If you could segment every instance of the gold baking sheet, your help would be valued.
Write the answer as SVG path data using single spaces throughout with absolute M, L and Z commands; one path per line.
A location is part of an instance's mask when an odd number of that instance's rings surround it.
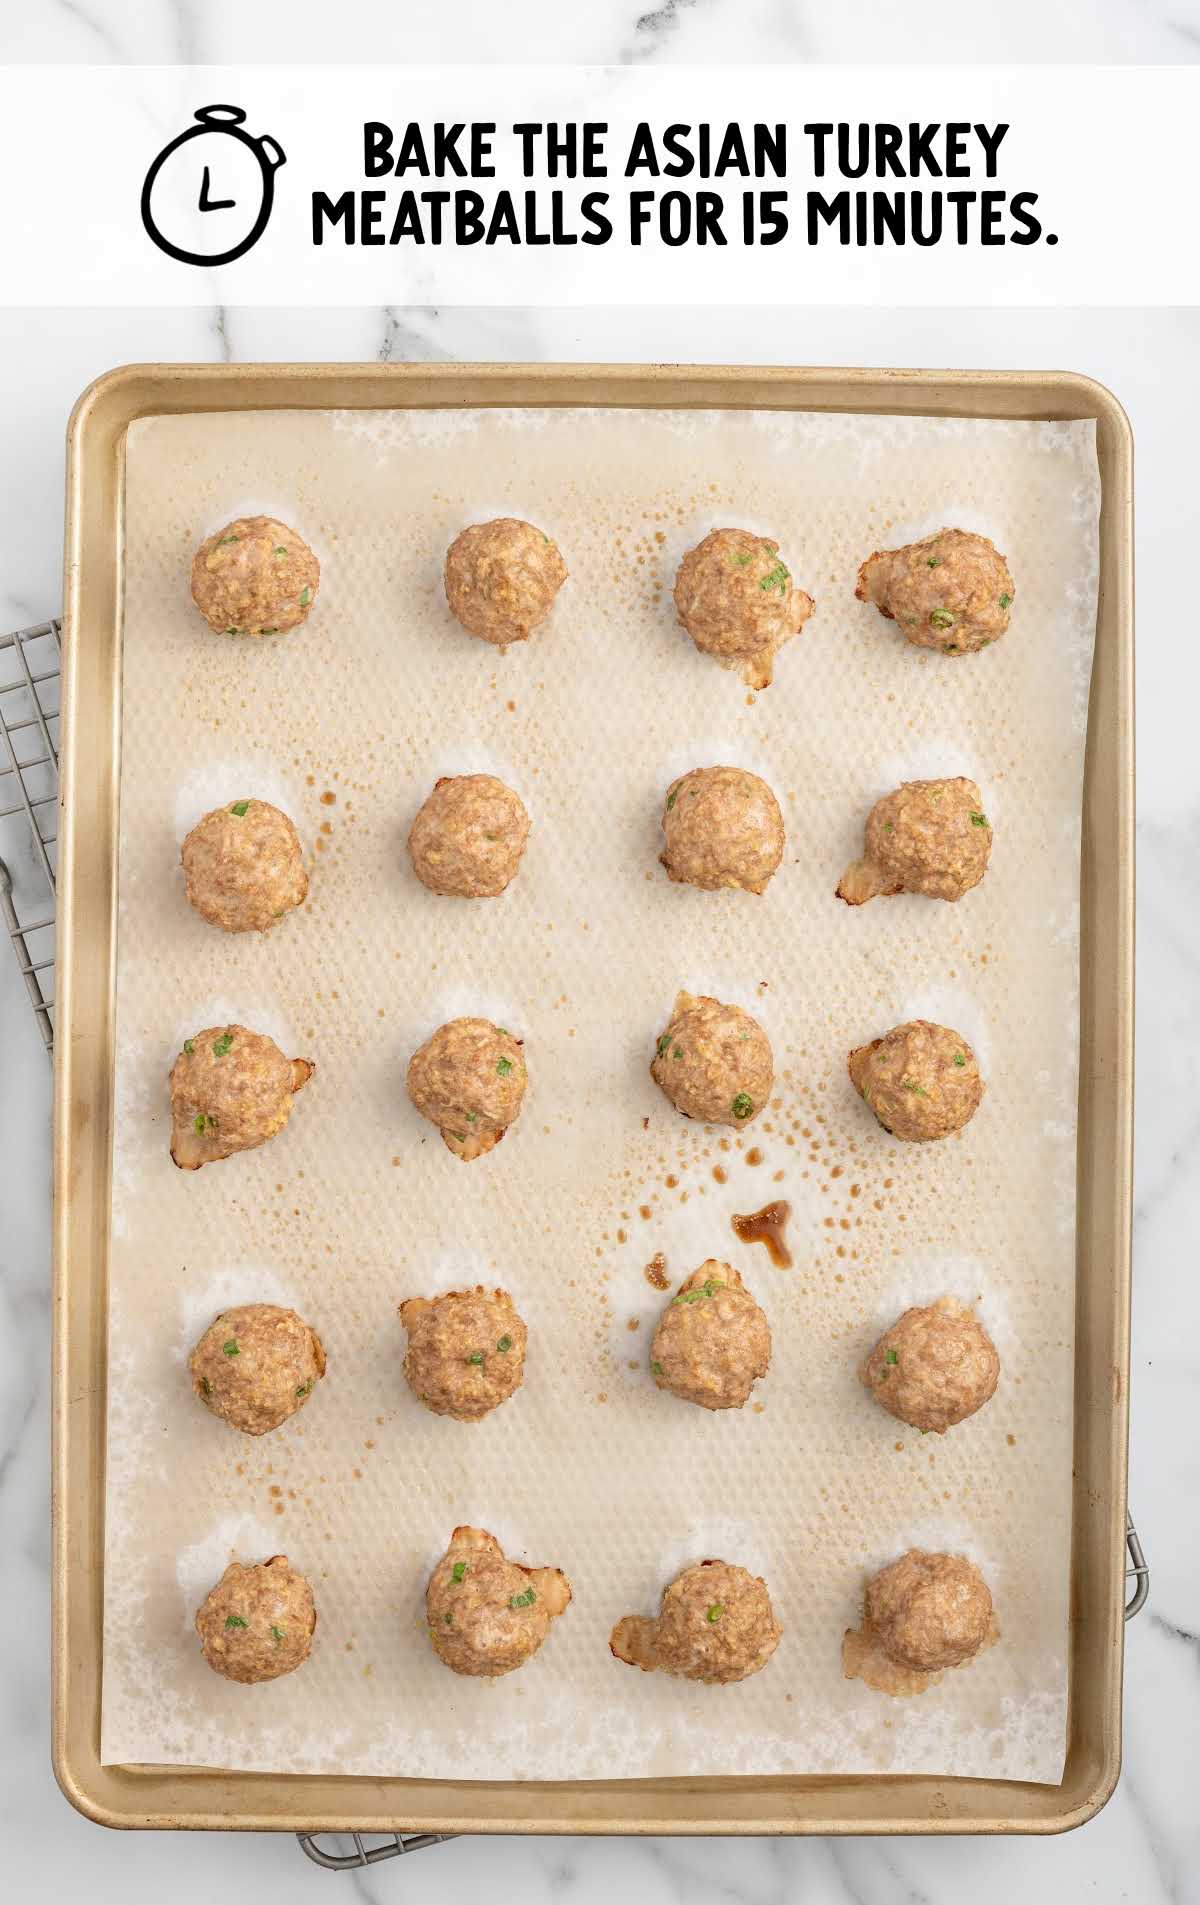
M 820 596 L 822 592 L 821 589 L 819 579 L 813 578 L 811 581 L 805 573 L 803 565 L 803 560 L 797 560 L 793 551 L 793 565 L 801 578 L 809 583 L 809 586 L 813 588 L 814 592 Z M 772 696 L 778 695 L 780 686 L 786 679 L 786 672 L 789 656 L 785 653 L 785 657 L 781 660 L 780 669 L 780 682 L 775 689 L 771 690 L 769 695 L 760 698 L 760 706 L 770 703 Z M 723 676 L 719 678 L 723 689 L 736 691 L 733 678 Z M 570 1568 L 570 1557 L 559 1554 L 546 1554 L 540 1558 L 555 1558 L 561 1560 Z M 510 1141 L 512 1148 L 512 1155 L 516 1155 L 516 1147 L 519 1137 L 524 1137 L 524 1131 L 519 1131 L 518 1133 L 514 1133 L 513 1137 Z M 224 1174 L 220 1171 L 212 1171 L 204 1174 L 204 1178 L 200 1182 L 206 1182 L 210 1179 L 218 1179 Z M 743 1782 L 739 1782 L 734 1788 L 724 1787 L 721 1789 L 725 1792 L 745 1791 L 746 1788 Z M 682 897 L 686 899 L 693 897 L 699 898 L 702 896 L 679 895 L 673 890 L 667 890 L 667 897 L 670 898 Z M 553 1642 L 552 1647 L 548 1648 L 543 1658 L 544 1663 L 549 1663 L 552 1657 L 553 1647 Z M 289 1137 L 282 1142 L 291 1142 L 291 1137 L 297 1133 L 300 1127 L 298 1122 L 293 1128 L 293 1132 L 289 1134 Z M 303 1112 L 312 1108 L 301 1105 L 297 1111 L 297 1119 L 298 1121 Z M 601 1405 L 599 1404 L 593 1405 L 598 1409 L 611 1409 L 613 1405 L 611 1401 L 609 1403 Z M 531 1537 L 526 1536 L 529 1542 L 530 1552 L 533 1553 L 535 1549 L 535 1544 Z M 779 1335 L 779 1330 L 777 1325 L 777 1360 L 780 1354 Z M 576 1584 L 577 1588 L 582 1594 L 582 1585 L 581 1578 L 576 1578 Z M 786 1623 L 787 1619 L 787 1611 L 786 1606 L 781 1606 L 781 1611 Z M 224 1167 L 224 1171 L 227 1172 L 238 1167 L 236 1163 L 234 1165 Z M 265 1159 L 269 1159 L 270 1155 L 270 1151 L 266 1151 L 260 1155 Z M 766 1273 L 763 1271 L 757 1273 L 756 1281 L 760 1280 Z M 768 1407 L 764 1414 L 764 1421 L 770 1410 L 771 1404 L 768 1400 Z M 684 1691 L 692 1694 L 703 1690 L 686 1689 Z M 870 913 L 859 916 L 864 920 L 870 919 Z M 963 1029 L 971 1032 L 974 1028 L 964 1025 Z M 777 1598 L 783 1600 L 785 1597 L 777 1592 Z M 572 1620 L 577 1610 L 573 1610 L 572 1615 L 567 1618 Z M 454 1160 L 450 1160 L 447 1156 L 446 1163 L 451 1165 Z M 241 1160 L 240 1162 L 244 1164 L 250 1162 L 250 1160 Z M 535 1091 L 536 1089 L 537 1075 L 535 1070 Z M 765 1684 L 767 1676 L 760 1677 Z M 901 905 L 906 906 L 911 903 L 906 902 L 902 902 Z M 564 535 L 564 546 L 566 546 L 567 539 Z M 531 1050 L 531 1068 L 533 1063 L 532 1058 L 532 1047 Z M 837 866 L 834 870 L 834 877 L 836 877 Z M 861 1029 L 867 1030 L 872 1029 L 869 1027 L 865 1027 Z M 328 1398 L 323 1397 L 318 1400 L 327 1400 Z M 769 1578 L 772 1570 L 768 1568 Z M 788 546 L 785 538 L 785 550 Z M 314 1053 L 319 1059 L 320 1053 Z M 612 1611 L 621 1611 L 619 1607 Z M 573 562 L 572 566 L 576 569 L 576 564 Z M 529 513 L 533 513 L 532 505 Z M 1016 558 L 1014 554 L 1014 565 L 1016 562 Z M 815 629 L 817 625 L 815 623 L 812 628 Z M 502 659 L 508 660 L 512 659 L 512 657 Z M 576 1568 L 575 1572 L 578 1577 L 578 1571 Z M 1102 447 L 1102 461 L 1103 459 L 1103 445 Z M 528 652 L 532 653 L 532 644 L 531 648 Z M 555 1640 L 561 1637 L 556 1635 Z M 672 764 L 672 771 L 674 771 L 674 765 Z M 981 1114 L 981 1122 L 984 1114 Z M 713 1247 L 705 1245 L 706 1248 Z M 636 1602 L 632 1602 L 629 1604 L 636 1604 Z M 780 1659 L 782 1660 L 782 1649 Z M 1010 549 L 1011 554 L 1015 553 Z M 797 652 L 794 649 L 793 655 Z M 948 1012 L 945 1016 L 949 1017 Z M 682 1269 L 683 1265 L 678 1266 Z M 311 1415 L 312 1411 L 307 1412 Z M 478 1168 L 487 1168 L 485 1166 Z M 393 1169 L 396 1167 L 388 1167 Z M 517 1405 L 513 1405 L 514 1409 Z M 607 1620 L 607 1612 L 605 1617 Z M 653 1683 L 645 1683 L 649 1685 Z M 801 638 L 802 642 L 805 639 Z M 316 1101 L 314 1098 L 314 1105 Z M 564 1623 L 564 1630 L 566 1624 Z M 959 1678 L 966 1678 L 964 1676 Z M 536 815 L 535 820 L 536 823 Z

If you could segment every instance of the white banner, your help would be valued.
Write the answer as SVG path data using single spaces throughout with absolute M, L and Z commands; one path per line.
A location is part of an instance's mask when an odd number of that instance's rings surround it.
M 1194 202 L 1200 77 L 1198 68 L 655 66 L 613 68 L 107 67 L 0 68 L 0 162 L 4 166 L 2 300 L 9 305 L 731 305 L 1200 305 L 1200 263 Z

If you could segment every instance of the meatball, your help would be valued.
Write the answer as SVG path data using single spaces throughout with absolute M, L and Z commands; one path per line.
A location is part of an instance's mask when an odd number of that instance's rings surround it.
M 215 633 L 260 636 L 286 632 L 305 620 L 319 588 L 320 566 L 316 555 L 293 529 L 269 517 L 259 516 L 233 520 L 201 545 L 192 562 L 191 589 L 195 604 Z
M 399 1317 L 409 1337 L 404 1364 L 404 1374 L 417 1398 L 434 1413 L 465 1422 L 479 1421 L 515 1393 L 523 1381 L 527 1331 L 507 1292 L 476 1287 L 472 1290 L 453 1291 L 431 1299 L 411 1298 L 399 1305 Z
M 317 1618 L 312 1591 L 306 1578 L 290 1566 L 286 1556 L 278 1555 L 258 1564 L 231 1563 L 195 1615 L 195 1624 L 207 1665 L 224 1677 L 247 1685 L 275 1679 L 300 1667 L 310 1653 Z
M 188 900 L 205 920 L 230 932 L 267 931 L 306 898 L 309 884 L 298 836 L 290 817 L 272 804 L 249 797 L 212 810 L 203 817 L 185 838 L 181 851 Z
M 326 1361 L 322 1345 L 315 1331 L 295 1311 L 269 1304 L 250 1304 L 222 1312 L 200 1338 L 188 1360 L 193 1389 L 212 1413 L 242 1432 L 258 1436 L 276 1428 L 302 1407 L 325 1372 Z
M 206 1028 L 187 1039 L 169 1074 L 172 1123 L 171 1156 L 178 1167 L 191 1170 L 265 1143 L 284 1129 L 290 1115 L 293 1097 L 312 1077 L 316 1065 L 304 1058 L 288 1060 L 269 1037 L 236 1024 Z
M 708 1560 L 684 1570 L 663 1592 L 658 1618 L 629 1615 L 619 1621 L 610 1635 L 610 1651 L 624 1663 L 712 1684 L 724 1684 L 744 1680 L 760 1670 L 774 1653 L 782 1634 L 764 1581 L 743 1568 L 718 1560 Z
M 884 617 L 895 620 L 911 643 L 950 655 L 977 651 L 1005 634 L 1015 588 L 1006 561 L 987 537 L 955 529 L 944 529 L 932 536 L 897 550 L 876 552 L 861 565 L 855 594 L 861 600 L 874 603 Z
M 815 608 L 811 597 L 793 585 L 790 572 L 779 556 L 779 543 L 743 529 L 715 529 L 684 556 L 677 573 L 673 594 L 679 621 L 699 648 L 729 667 L 739 669 L 748 686 L 764 689 L 772 680 L 775 653 L 802 627 Z
M 439 779 L 415 818 L 407 841 L 415 873 L 425 886 L 437 894 L 469 898 L 501 895 L 517 872 L 530 828 L 529 816 L 520 797 L 499 778 L 481 774 Z
M 679 991 L 668 1026 L 658 1040 L 650 1074 L 676 1108 L 686 1116 L 705 1122 L 740 1127 L 749 1123 L 767 1104 L 773 1080 L 773 1057 L 770 1043 L 757 1021 L 741 1007 Z
M 688 1277 L 663 1311 L 651 1346 L 651 1369 L 659 1388 L 666 1389 L 683 1400 L 712 1410 L 743 1407 L 755 1381 L 767 1373 L 773 1343 L 766 1316 L 744 1285 L 738 1271 L 729 1264 L 710 1258 Z
M 964 1557 L 912 1549 L 877 1573 L 867 1584 L 864 1602 L 864 1621 L 889 1659 L 901 1666 L 924 1674 L 959 1666 L 976 1655 L 992 1635 L 993 1610 L 991 1594 L 978 1568 Z
M 985 1089 L 972 1048 L 956 1031 L 928 1021 L 916 1020 L 894 1027 L 882 1037 L 852 1051 L 848 1060 L 849 1077 L 882 1126 L 900 1140 L 927 1141 L 943 1138 L 965 1126 L 977 1111 Z
M 449 607 L 468 632 L 500 648 L 525 639 L 546 619 L 568 571 L 556 544 L 538 528 L 520 519 L 505 517 L 465 528 L 450 546 L 445 559 L 444 584 Z
M 993 837 L 977 785 L 967 778 L 908 782 L 875 803 L 866 822 L 864 857 L 846 868 L 836 894 L 851 905 L 860 905 L 876 896 L 912 892 L 953 903 L 980 883 L 987 869 Z
M 528 1080 L 521 1041 L 504 1028 L 482 1018 L 463 1017 L 443 1024 L 412 1056 L 407 1071 L 407 1093 L 418 1112 L 438 1127 L 445 1145 L 461 1159 L 468 1162 L 487 1153 L 498 1144 L 519 1115 Z
M 909 1308 L 879 1339 L 863 1366 L 860 1376 L 877 1401 L 893 1416 L 922 1431 L 940 1433 L 977 1412 L 995 1394 L 1001 1366 L 994 1345 L 970 1308 L 945 1296 L 929 1306 Z
M 539 1650 L 547 1636 L 552 1619 L 563 1613 L 573 1598 L 565 1575 L 555 1567 L 528 1568 L 507 1559 L 494 1535 L 468 1525 L 455 1528 L 448 1549 L 431 1574 L 426 1591 L 426 1613 L 431 1642 L 440 1659 L 456 1673 L 495 1678 L 521 1667 Z
M 771 788 L 755 774 L 735 767 L 718 766 L 692 770 L 673 782 L 667 794 L 661 823 L 667 845 L 659 858 L 671 880 L 709 890 L 732 888 L 761 894 L 780 863 L 784 848 L 784 827 L 779 805 Z

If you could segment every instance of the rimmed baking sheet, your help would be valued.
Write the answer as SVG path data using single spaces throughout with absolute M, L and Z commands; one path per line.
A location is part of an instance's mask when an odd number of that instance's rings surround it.
M 103 1758 L 505 1780 L 892 1770 L 1058 1780 L 1066 1728 L 1078 969 L 1078 841 L 1088 674 L 1095 609 L 1099 491 L 1092 424 L 777 414 L 490 412 L 190 415 L 135 424 L 127 458 L 120 898 Z M 918 1702 L 895 1704 L 839 1680 L 838 1645 L 867 1569 L 913 1541 L 974 1551 L 992 1579 L 1005 1641 Z M 572 1577 L 577 1600 L 531 1668 L 491 1689 L 451 1680 L 430 1656 L 421 1618 L 422 1576 L 456 1520 L 473 1518 Z M 271 1147 L 188 1178 L 168 1164 L 164 1072 L 186 1033 L 230 1016 L 261 1027 L 319 1064 L 287 1134 Z M 715 1551 L 764 1571 L 787 1634 L 758 1679 L 720 1692 L 637 1675 L 609 1660 L 605 1636 L 620 1612 L 651 1609 L 674 1564 Z M 644 1370 L 655 1299 L 641 1267 L 660 1248 L 677 1278 L 708 1254 L 737 1261 L 772 1318 L 776 1357 L 755 1411 L 710 1419 L 655 1393 Z M 691 650 L 668 605 L 677 555 L 716 520 L 769 530 L 819 610 L 758 697 Z M 988 881 L 956 909 L 903 898 L 849 913 L 832 896 L 872 798 L 902 776 L 957 772 L 980 780 L 997 840 Z M 911 651 L 851 594 L 861 556 L 949 520 L 995 535 L 1018 580 L 1012 633 L 984 655 L 955 662 Z M 1006 1365 L 997 1401 L 935 1448 L 872 1409 L 852 1378 L 858 1355 L 902 1303 L 947 1289 L 978 1298 Z M 311 906 L 255 946 L 221 938 L 188 913 L 174 866 L 179 832 L 208 805 L 251 790 L 289 806 L 314 854 Z M 526 1389 L 492 1420 L 472 1430 L 426 1417 L 402 1389 L 399 1297 L 479 1276 L 510 1287 L 533 1335 Z M 228 1300 L 294 1300 L 326 1337 L 331 1378 L 292 1426 L 260 1444 L 241 1444 L 192 1403 L 181 1360 L 190 1336 Z M 669 1112 L 645 1071 L 677 984 L 740 999 L 762 1018 L 776 1046 L 779 1103 L 728 1151 Z M 654 859 L 661 792 L 681 768 L 722 758 L 764 771 L 783 801 L 790 850 L 764 899 L 671 888 Z M 189 608 L 186 563 L 200 534 L 256 506 L 296 522 L 323 555 L 323 590 L 308 626 L 276 644 L 216 643 Z M 532 1085 L 523 1120 L 493 1157 L 463 1168 L 405 1104 L 403 1062 L 441 1017 L 488 1009 L 526 1036 Z M 319 1646 L 303 1674 L 248 1695 L 209 1676 L 188 1631 L 191 1607 L 231 1552 L 279 1548 L 312 1574 L 321 1612 Z M 946 1020 L 976 1043 L 990 1089 L 963 1138 L 932 1149 L 895 1146 L 867 1117 L 844 1080 L 847 1047 L 916 1012 Z M 572 570 L 552 623 L 528 645 L 497 657 L 455 629 L 439 596 L 439 556 L 461 522 L 504 508 L 550 527 Z M 424 894 L 403 861 L 406 822 L 439 772 L 502 771 L 526 796 L 535 825 L 519 881 L 495 905 L 463 906 Z M 734 1243 L 728 1216 L 780 1194 L 792 1201 L 792 1272 Z

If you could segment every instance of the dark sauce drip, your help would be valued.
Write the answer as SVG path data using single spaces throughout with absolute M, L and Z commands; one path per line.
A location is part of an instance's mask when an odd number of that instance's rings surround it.
M 773 1265 L 782 1269 L 792 1267 L 793 1259 L 785 1240 L 785 1230 L 790 1211 L 790 1204 L 782 1200 L 771 1202 L 755 1213 L 747 1214 L 735 1214 L 732 1218 L 733 1229 L 741 1242 L 765 1244 Z
M 644 1272 L 647 1281 L 655 1288 L 661 1290 L 668 1288 L 671 1281 L 667 1272 L 665 1255 L 659 1251 L 645 1267 Z

